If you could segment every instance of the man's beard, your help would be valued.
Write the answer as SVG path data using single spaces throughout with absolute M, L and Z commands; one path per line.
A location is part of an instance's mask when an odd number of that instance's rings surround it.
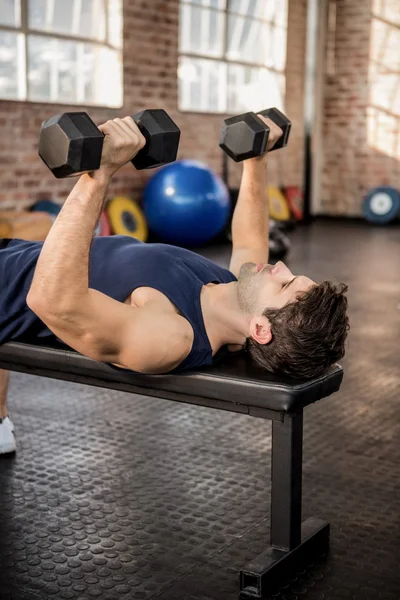
M 261 278 L 256 279 L 257 273 L 254 271 L 255 263 L 249 262 L 243 264 L 240 269 L 238 280 L 237 290 L 239 307 L 246 314 L 254 314 L 259 287 L 262 286 L 262 282 Z

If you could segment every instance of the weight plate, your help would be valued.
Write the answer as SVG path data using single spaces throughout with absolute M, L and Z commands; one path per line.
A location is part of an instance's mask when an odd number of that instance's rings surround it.
M 107 236 L 111 235 L 111 231 L 110 224 L 108 218 L 108 217 L 105 211 L 103 211 L 98 222 L 97 226 L 95 230 L 95 236 L 98 237 Z
M 53 223 L 61 210 L 62 206 L 58 204 L 51 200 L 40 200 L 30 208 L 30 211 L 47 212 L 52 218 Z
M 286 199 L 280 190 L 274 186 L 268 186 L 270 217 L 277 221 L 288 221 L 291 216 L 290 210 Z
M 1 219 L 0 222 L 0 238 L 4 238 L 11 237 L 11 234 L 12 228 L 9 222 L 6 220 Z
M 302 192 L 300 188 L 296 186 L 287 186 L 284 191 L 287 202 L 289 206 L 291 212 L 293 216 L 296 221 L 303 221 L 303 196 Z
M 148 229 L 146 220 L 144 215 L 137 203 L 127 197 L 117 196 L 112 199 L 108 204 L 106 210 L 111 229 L 115 234 L 126 235 L 137 238 L 141 241 L 146 242 L 148 235 Z
M 383 186 L 374 188 L 368 192 L 363 201 L 363 213 L 366 220 L 375 224 L 387 224 L 394 220 L 400 213 L 400 192 L 392 187 L 386 186 Z

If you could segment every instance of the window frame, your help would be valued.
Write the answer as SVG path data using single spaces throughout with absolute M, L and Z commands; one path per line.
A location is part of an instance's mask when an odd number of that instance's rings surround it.
M 183 108 L 181 102 L 181 92 L 178 88 L 178 110 L 183 113 L 192 113 L 206 115 L 215 115 L 234 114 L 229 111 L 228 100 L 228 74 L 230 65 L 237 66 L 260 69 L 284 77 L 286 84 L 286 50 L 285 53 L 285 66 L 282 70 L 260 63 L 230 59 L 227 57 L 228 51 L 228 39 L 229 17 L 232 16 L 251 20 L 268 25 L 272 28 L 277 28 L 276 22 L 263 18 L 243 14 L 229 9 L 232 0 L 225 0 L 225 8 L 218 8 L 202 4 L 193 0 L 179 0 L 179 12 L 182 6 L 196 7 L 200 9 L 215 12 L 223 15 L 224 20 L 222 49 L 221 56 L 218 57 L 197 52 L 185 51 L 181 50 L 180 45 L 180 29 L 182 25 L 181 18 L 179 18 L 178 45 L 178 70 L 181 58 L 196 59 L 210 61 L 225 65 L 227 74 L 226 87 L 226 103 L 225 101 L 226 110 L 222 111 L 208 110 L 200 110 L 196 108 Z M 285 0 L 286 4 L 286 15 L 288 15 L 288 0 Z M 286 22 L 286 45 L 287 43 L 287 20 Z M 179 73 L 178 75 L 178 87 L 179 85 Z
M 110 33 L 109 28 L 109 0 L 96 0 L 102 2 L 105 16 L 104 40 L 100 40 L 93 37 L 71 35 L 58 32 L 48 31 L 29 27 L 29 11 L 28 4 L 29 0 L 17 0 L 19 3 L 20 22 L 19 26 L 7 25 L 0 23 L 0 33 L 3 32 L 18 34 L 22 36 L 24 48 L 21 65 L 24 71 L 24 89 L 25 93 L 23 98 L 8 98 L 0 96 L 0 101 L 11 102 L 24 102 L 38 104 L 84 106 L 96 108 L 104 108 L 117 109 L 123 107 L 123 77 L 121 80 L 121 104 L 117 106 L 111 106 L 103 104 L 72 101 L 62 102 L 62 100 L 38 100 L 29 98 L 29 73 L 28 36 L 37 36 L 71 42 L 94 45 L 100 48 L 106 48 L 118 52 L 123 61 L 123 30 L 121 30 L 121 44 L 119 47 L 110 43 L 109 38 Z M 123 0 L 121 0 L 122 12 L 122 20 L 123 18 Z M 17 79 L 21 79 L 21 74 L 17 74 Z

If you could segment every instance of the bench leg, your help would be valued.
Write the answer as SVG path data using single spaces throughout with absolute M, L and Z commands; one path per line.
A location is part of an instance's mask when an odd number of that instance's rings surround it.
M 303 411 L 285 415 L 283 422 L 272 421 L 272 460 L 271 477 L 272 481 L 270 527 L 270 545 L 268 549 L 248 564 L 240 573 L 240 597 L 245 598 L 260 598 L 273 588 L 295 568 L 327 551 L 329 544 L 329 523 L 312 517 L 301 524 L 302 482 Z

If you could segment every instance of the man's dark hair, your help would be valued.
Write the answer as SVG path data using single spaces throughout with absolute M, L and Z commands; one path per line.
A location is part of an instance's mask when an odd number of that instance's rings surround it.
M 282 374 L 297 378 L 312 378 L 320 375 L 331 365 L 342 358 L 345 352 L 345 342 L 349 328 L 349 321 L 346 313 L 347 307 L 347 299 L 345 295 L 348 288 L 343 284 L 336 284 L 330 281 L 324 281 L 305 292 L 299 293 L 295 302 L 291 302 L 279 309 L 267 309 L 262 313 L 271 323 L 272 339 L 268 344 L 262 345 L 251 338 L 247 338 L 245 348 L 256 363 L 263 368 L 274 373 Z

